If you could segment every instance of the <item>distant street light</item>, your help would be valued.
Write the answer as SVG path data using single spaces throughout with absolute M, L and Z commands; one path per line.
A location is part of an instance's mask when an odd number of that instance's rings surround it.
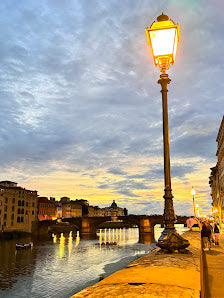
M 180 26 L 173 23 L 167 15 L 162 14 L 157 18 L 157 22 L 153 22 L 150 28 L 145 29 L 148 42 L 152 49 L 152 52 L 155 65 L 158 66 L 161 72 L 160 78 L 157 82 L 161 85 L 163 116 L 163 134 L 164 156 L 164 171 L 165 193 L 163 197 L 165 201 L 164 214 L 164 230 L 158 240 L 158 246 L 163 249 L 169 251 L 179 250 L 180 252 L 190 245 L 188 241 L 178 234 L 174 226 L 176 218 L 173 205 L 173 198 L 171 186 L 170 163 L 169 137 L 168 118 L 167 95 L 167 86 L 171 81 L 165 71 L 169 68 L 170 64 L 174 63 L 176 54 L 177 44 L 180 40 Z
M 194 187 L 192 185 L 191 194 L 193 197 L 193 207 L 194 213 L 194 217 L 196 217 L 195 207 L 195 203 L 194 199 L 195 193 Z

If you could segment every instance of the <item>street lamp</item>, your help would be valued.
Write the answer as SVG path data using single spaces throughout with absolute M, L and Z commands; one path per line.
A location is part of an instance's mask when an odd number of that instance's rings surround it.
M 175 60 L 177 45 L 180 40 L 180 26 L 175 24 L 167 15 L 162 14 L 157 18 L 157 22 L 153 22 L 150 28 L 145 29 L 148 42 L 152 49 L 152 52 L 155 65 L 158 66 L 161 72 L 160 78 L 157 82 L 161 85 L 163 117 L 163 135 L 164 157 L 164 176 L 165 188 L 164 200 L 165 204 L 164 211 L 164 229 L 158 241 L 158 246 L 166 251 L 173 251 L 177 250 L 181 252 L 190 245 L 188 241 L 178 234 L 174 226 L 176 218 L 173 205 L 173 198 L 171 186 L 170 163 L 169 136 L 168 119 L 167 96 L 167 86 L 171 81 L 165 71 L 169 68 L 170 64 L 173 64 Z
M 195 207 L 195 203 L 194 199 L 195 193 L 194 187 L 192 185 L 191 194 L 193 197 L 193 203 L 194 213 L 194 217 L 196 217 Z

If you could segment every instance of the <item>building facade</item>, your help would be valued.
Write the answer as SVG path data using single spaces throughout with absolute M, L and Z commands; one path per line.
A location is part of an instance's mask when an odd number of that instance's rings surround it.
M 17 183 L 9 181 L 0 181 L 0 225 L 1 231 L 14 231 L 31 232 L 32 224 L 33 221 L 37 220 L 37 191 L 28 190 L 24 188 L 17 186 Z
M 117 206 L 116 202 L 115 201 L 114 199 L 110 207 L 106 208 L 108 216 L 116 217 L 119 216 L 124 216 L 124 209 Z
M 71 198 L 66 197 L 62 197 L 64 198 L 61 198 L 60 202 L 62 213 L 62 218 L 83 217 L 82 216 L 82 205 L 78 203 L 77 204 L 77 200 L 75 201 L 69 199 Z
M 211 188 L 211 192 L 213 209 L 213 213 L 215 217 L 216 217 L 224 223 L 224 116 L 223 116 L 216 140 L 217 144 L 217 150 L 216 154 L 217 158 L 217 163 L 215 167 L 211 168 L 211 174 L 209 178 L 210 179 L 209 183 Z
M 56 208 L 55 201 L 50 199 L 50 200 L 46 197 L 39 197 L 38 200 L 38 220 L 42 221 L 43 220 L 54 220 L 57 218 L 56 215 Z

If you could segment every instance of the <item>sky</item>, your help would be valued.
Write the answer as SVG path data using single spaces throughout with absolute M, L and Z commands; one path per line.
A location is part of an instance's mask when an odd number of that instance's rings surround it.
M 209 183 L 210 168 L 216 165 L 216 138 L 224 110 L 223 100 L 224 30 L 224 2 L 220 0 L 156 0 L 121 0 L 102 1 L 98 0 L 1 0 L 0 5 L 0 24 L 1 28 L 0 61 L 0 180 L 10 180 L 25 188 L 38 191 L 39 196 L 54 197 L 58 200 L 64 196 L 87 199 L 92 205 L 109 206 L 115 199 L 119 207 L 126 207 L 131 214 L 162 214 L 164 207 L 163 149 L 161 88 L 157 82 L 160 74 L 159 69 L 155 67 L 145 33 L 145 28 L 150 26 L 163 11 L 176 23 L 180 24 L 181 40 L 178 46 L 176 60 L 168 71 L 171 82 L 168 87 L 169 128 L 170 138 L 171 172 L 175 214 L 180 215 L 193 215 L 192 197 L 190 191 L 193 185 L 196 191 L 195 200 L 203 213 L 208 214 L 211 210 L 211 200 Z

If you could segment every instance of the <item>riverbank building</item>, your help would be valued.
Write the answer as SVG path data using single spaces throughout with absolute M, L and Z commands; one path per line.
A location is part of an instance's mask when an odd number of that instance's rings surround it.
M 211 168 L 211 173 L 209 179 L 209 183 L 211 188 L 212 204 L 213 208 L 212 209 L 214 217 L 222 223 L 224 224 L 224 115 L 221 122 L 221 123 L 216 140 L 217 144 L 217 150 L 216 154 L 217 158 L 217 162 L 216 166 Z
M 29 190 L 16 185 L 17 183 L 10 181 L 0 181 L 0 230 L 3 232 L 19 231 L 24 232 L 31 232 L 32 224 L 33 221 L 37 220 L 37 191 Z

